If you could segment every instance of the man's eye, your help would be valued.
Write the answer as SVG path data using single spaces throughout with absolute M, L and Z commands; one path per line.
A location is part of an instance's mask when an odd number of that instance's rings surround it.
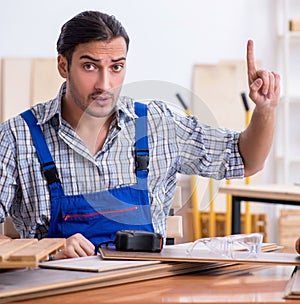
M 85 64 L 83 67 L 84 69 L 88 71 L 92 71 L 95 70 L 95 66 L 92 64 Z
M 119 64 L 118 65 L 114 65 L 113 68 L 113 69 L 115 72 L 119 72 L 123 69 L 123 65 Z

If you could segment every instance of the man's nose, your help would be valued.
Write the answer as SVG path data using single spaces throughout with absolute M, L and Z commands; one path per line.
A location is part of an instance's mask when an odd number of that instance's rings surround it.
M 95 89 L 102 91 L 109 91 L 111 89 L 110 86 L 110 78 L 109 71 L 104 70 L 100 70 L 97 76 L 97 80 L 95 85 Z

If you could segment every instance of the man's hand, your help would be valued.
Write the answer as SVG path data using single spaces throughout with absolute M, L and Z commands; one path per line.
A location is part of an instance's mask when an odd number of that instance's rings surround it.
M 254 50 L 253 41 L 249 40 L 247 44 L 247 60 L 248 78 L 248 82 L 250 91 L 249 96 L 258 107 L 267 105 L 275 107 L 278 105 L 280 92 L 280 78 L 279 74 L 265 70 L 256 70 L 254 58 Z
M 249 126 L 241 133 L 239 141 L 239 149 L 244 162 L 244 172 L 245 176 L 253 175 L 264 167 L 264 163 L 267 157 L 271 147 L 274 133 L 275 124 L 276 108 L 279 102 L 280 94 L 280 78 L 278 74 L 274 72 L 270 72 L 266 70 L 257 70 L 255 66 L 254 55 L 253 41 L 249 40 L 247 46 L 247 62 L 249 91 L 249 96 L 256 105 Z
M 55 254 L 54 258 L 56 259 L 73 258 L 81 257 L 90 256 L 94 255 L 94 251 L 95 247 L 92 243 L 81 234 L 77 233 L 78 234 L 73 235 L 66 240 L 66 248 L 62 250 Z

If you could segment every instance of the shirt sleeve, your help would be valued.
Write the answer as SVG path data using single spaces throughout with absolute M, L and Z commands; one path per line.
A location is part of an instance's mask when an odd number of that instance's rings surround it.
M 178 172 L 185 174 L 196 174 L 205 177 L 213 178 L 219 180 L 224 178 L 228 179 L 235 178 L 244 178 L 244 166 L 242 158 L 239 152 L 238 144 L 240 133 L 224 128 L 214 128 L 200 123 L 196 118 L 191 116 L 187 117 L 182 117 L 177 115 L 173 117 L 176 127 L 176 137 L 179 154 L 179 164 Z
M 18 187 L 17 178 L 17 174 L 16 163 L 14 154 L 12 150 L 11 142 L 4 127 L 7 123 L 0 125 L 0 143 L 1 141 L 0 150 L 0 222 L 4 222 L 8 215 Z

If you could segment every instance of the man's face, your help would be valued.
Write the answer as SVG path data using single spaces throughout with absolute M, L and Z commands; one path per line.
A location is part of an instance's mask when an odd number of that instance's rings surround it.
M 127 48 L 126 43 L 123 37 L 114 38 L 111 42 L 96 41 L 78 45 L 73 53 L 71 66 L 67 69 L 67 62 L 65 57 L 61 56 L 58 62 L 61 75 L 67 79 L 67 89 L 65 98 L 65 102 L 81 116 L 83 111 L 84 113 L 94 117 L 108 117 L 115 111 L 115 107 L 121 88 L 125 76 Z M 65 77 L 61 71 L 60 63 L 64 64 Z

